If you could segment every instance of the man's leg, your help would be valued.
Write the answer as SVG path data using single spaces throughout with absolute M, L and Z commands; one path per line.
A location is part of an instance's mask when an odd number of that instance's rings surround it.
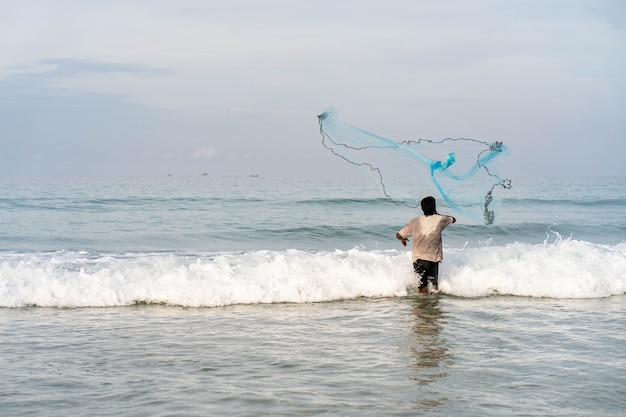
M 422 295 L 428 292 L 427 286 L 429 281 L 430 281 L 435 291 L 438 289 L 438 262 L 433 262 L 419 259 L 414 262 L 413 266 L 416 273 L 420 279 L 419 286 L 419 290 Z
M 434 292 L 438 290 L 438 269 L 439 263 L 437 262 L 430 262 L 430 267 L 427 271 L 426 274 L 428 278 L 428 279 L 432 284 Z
M 423 294 L 427 292 L 427 285 L 428 281 L 427 274 L 427 265 L 425 265 L 425 261 L 417 259 L 413 264 L 414 270 L 417 275 L 419 279 L 419 283 L 418 288 L 420 293 Z

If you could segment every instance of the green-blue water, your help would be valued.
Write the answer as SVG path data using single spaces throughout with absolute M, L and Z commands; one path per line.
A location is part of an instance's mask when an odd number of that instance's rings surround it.
M 0 179 L 0 360 L 0 415 L 32 416 L 89 415 L 186 415 L 436 415 L 447 416 L 522 415 L 619 416 L 626 407 L 626 352 L 623 331 L 626 321 L 626 178 L 514 179 L 514 188 L 502 194 L 493 228 L 462 219 L 444 232 L 444 261 L 440 267 L 440 295 L 419 298 L 406 294 L 414 279 L 408 252 L 394 238 L 395 232 L 417 212 L 388 203 L 369 179 L 340 179 L 170 177 L 162 178 L 104 178 Z

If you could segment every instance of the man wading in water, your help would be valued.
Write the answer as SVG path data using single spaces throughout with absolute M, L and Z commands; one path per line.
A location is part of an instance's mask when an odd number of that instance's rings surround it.
M 424 215 L 412 219 L 396 234 L 396 238 L 400 240 L 403 246 L 406 246 L 409 236 L 413 236 L 412 253 L 412 260 L 414 269 L 420 279 L 419 286 L 420 295 L 428 293 L 428 283 L 431 283 L 433 291 L 438 291 L 438 266 L 443 257 L 442 239 L 441 234 L 443 230 L 451 224 L 456 222 L 455 217 L 444 215 L 439 215 L 436 211 L 436 202 L 434 197 L 429 196 L 422 199 L 421 204 Z

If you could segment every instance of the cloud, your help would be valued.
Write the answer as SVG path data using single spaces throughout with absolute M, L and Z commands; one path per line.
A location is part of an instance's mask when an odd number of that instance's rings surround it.
M 193 158 L 196 159 L 201 159 L 205 160 L 210 159 L 214 157 L 217 151 L 213 148 L 213 147 L 209 146 L 208 147 L 204 147 L 196 150 L 193 154 Z
M 89 73 L 94 74 L 112 73 L 125 74 L 150 75 L 158 75 L 158 76 L 175 74 L 174 71 L 159 68 L 155 68 L 143 65 L 117 62 L 103 62 L 95 60 L 72 58 L 50 58 L 37 61 L 39 65 L 53 66 L 54 68 L 44 72 L 43 74 L 57 76 L 70 76 Z
M 95 76 L 108 74 L 138 76 L 168 76 L 177 74 L 175 71 L 143 65 L 119 62 L 106 62 L 88 59 L 70 58 L 48 58 L 39 60 L 35 64 L 25 65 L 19 65 L 3 67 L 4 71 L 10 73 L 4 78 L 9 80 L 26 79 L 52 80 L 60 78 L 70 78 L 82 76 Z

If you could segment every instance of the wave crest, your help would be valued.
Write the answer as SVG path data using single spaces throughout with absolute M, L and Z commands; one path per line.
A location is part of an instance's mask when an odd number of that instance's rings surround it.
M 194 307 L 212 307 L 239 304 L 274 303 L 292 302 L 299 303 L 329 301 L 362 297 L 383 297 L 406 296 L 408 290 L 415 282 L 409 252 L 392 250 L 367 251 L 357 248 L 347 251 L 257 251 L 195 254 L 166 252 L 159 253 L 99 254 L 80 252 L 6 253 L 0 255 L 0 306 L 13 308 L 31 306 L 74 308 L 79 307 L 107 307 L 139 304 L 161 304 Z M 446 248 L 444 261 L 440 269 L 440 289 L 444 294 L 466 297 L 480 297 L 498 294 L 535 297 L 566 298 L 597 298 L 626 294 L 626 244 L 600 245 L 582 241 L 558 238 L 553 242 L 538 244 L 515 243 L 504 246 L 486 246 L 478 248 Z

